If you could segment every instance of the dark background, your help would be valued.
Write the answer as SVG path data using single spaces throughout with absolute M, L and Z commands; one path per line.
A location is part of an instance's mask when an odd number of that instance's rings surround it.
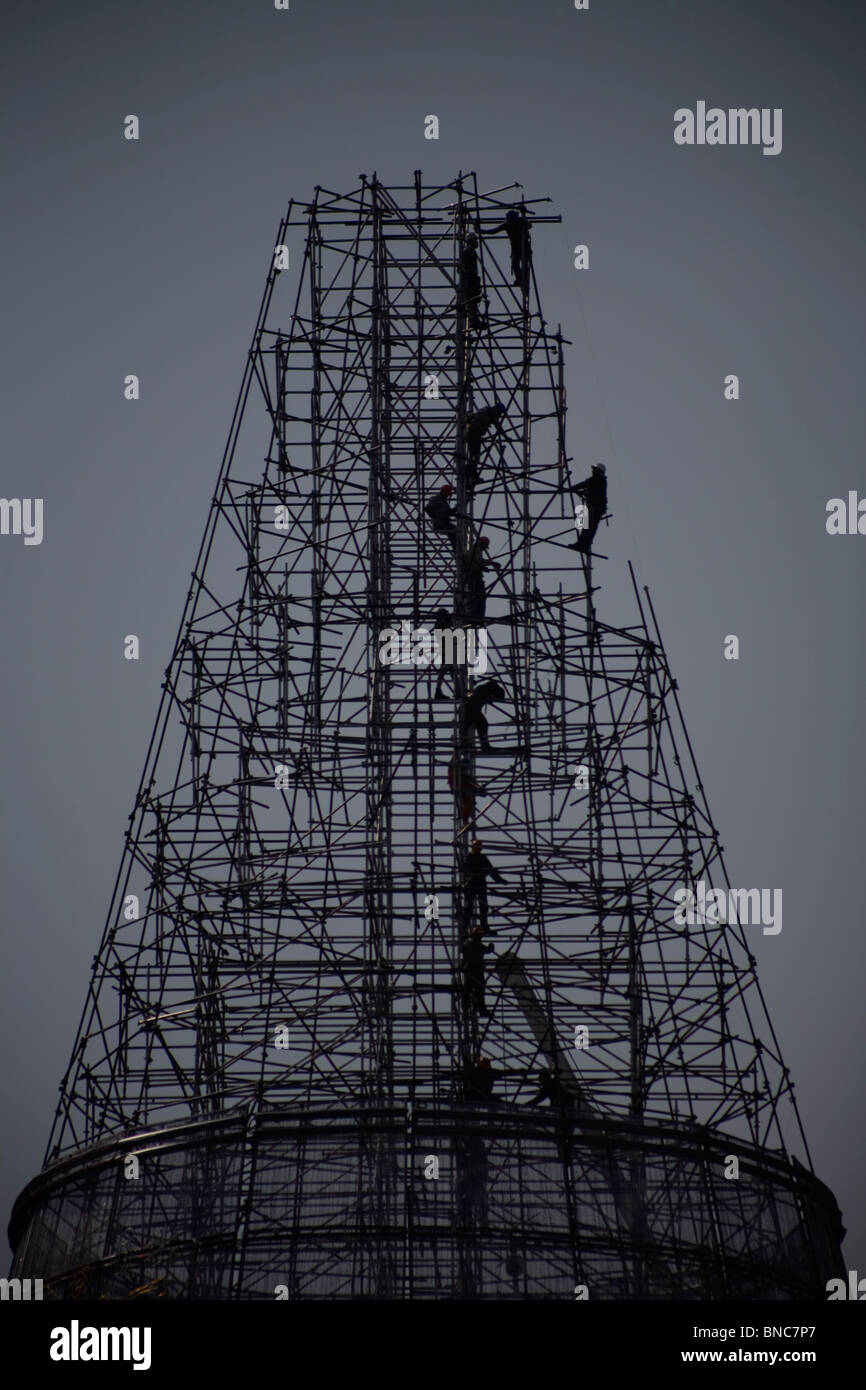
M 568 335 L 569 448 L 580 476 L 598 459 L 608 464 L 613 525 L 600 533 L 599 615 L 608 622 L 632 622 L 626 559 L 651 590 L 734 886 L 783 889 L 783 932 L 774 938 L 752 929 L 763 989 L 795 1083 L 816 1170 L 837 1194 L 848 1229 L 847 1266 L 866 1272 L 862 1081 L 864 1059 L 861 787 L 864 783 L 862 582 L 866 537 L 827 536 L 826 500 L 866 486 L 863 467 L 864 7 L 855 0 L 596 0 L 582 13 L 568 0 L 293 0 L 287 13 L 265 0 L 150 0 L 143 6 L 85 0 L 78 5 L 7 5 L 2 60 L 3 496 L 44 498 L 43 545 L 0 536 L 0 650 L 3 659 L 2 828 L 2 1212 L 39 1166 L 108 902 L 159 693 L 209 503 L 279 219 L 291 195 L 305 200 L 316 184 L 346 192 L 374 169 L 385 183 L 442 182 L 476 169 L 481 191 L 519 180 L 529 198 L 549 195 L 564 222 L 535 232 L 535 265 L 546 315 Z M 772 159 L 755 147 L 679 148 L 672 140 L 676 107 L 783 107 L 783 153 Z M 140 374 L 143 399 L 124 402 L 123 377 Z M 125 634 L 140 635 L 142 660 L 123 660 Z M 590 245 L 591 270 L 574 272 L 575 243 Z M 723 400 L 723 377 L 740 375 L 741 401 Z M 723 660 L 725 635 L 740 636 L 740 661 Z M 122 138 L 127 113 L 142 121 L 137 144 Z M 425 115 L 440 117 L 440 140 L 424 140 Z

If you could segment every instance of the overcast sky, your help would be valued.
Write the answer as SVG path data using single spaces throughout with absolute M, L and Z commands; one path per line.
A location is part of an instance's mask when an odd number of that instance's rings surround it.
M 604 620 L 631 622 L 626 560 L 650 587 L 733 884 L 784 890 L 783 932 L 753 937 L 762 985 L 796 1089 L 817 1172 L 836 1192 L 848 1228 L 847 1267 L 866 1270 L 866 1200 L 863 1195 L 864 929 L 861 906 L 864 667 L 863 581 L 866 537 L 826 534 L 826 501 L 866 488 L 864 387 L 863 7 L 850 0 L 593 0 L 585 13 L 568 0 L 368 0 L 293 0 L 287 13 L 265 0 L 176 0 L 48 6 L 11 2 L 6 11 L 3 52 L 3 496 L 44 499 L 43 543 L 0 535 L 0 636 L 3 658 L 3 968 L 0 992 L 3 1210 L 39 1166 L 100 934 L 158 698 L 218 468 L 277 224 L 290 196 L 305 199 L 316 184 L 348 192 L 362 171 L 405 184 L 418 168 L 432 184 L 475 169 L 482 190 L 519 180 L 530 197 L 549 196 L 564 222 L 535 232 L 535 267 L 547 315 L 573 341 L 568 360 L 570 450 L 578 473 L 600 458 L 609 466 L 611 511 L 598 606 Z M 697 105 L 783 109 L 782 150 L 675 145 L 674 111 Z M 123 376 L 140 374 L 142 401 L 123 402 Z M 124 634 L 140 635 L 142 660 L 123 660 Z M 573 270 L 575 243 L 589 244 L 590 270 Z M 140 141 L 123 140 L 123 118 L 140 116 Z M 740 401 L 723 399 L 726 374 L 740 376 Z M 740 660 L 723 659 L 726 635 L 740 637 Z M 423 138 L 426 115 L 439 116 L 439 141 Z

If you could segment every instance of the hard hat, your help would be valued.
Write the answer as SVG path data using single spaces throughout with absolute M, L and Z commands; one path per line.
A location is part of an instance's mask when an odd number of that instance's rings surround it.
M 448 484 L 444 484 L 440 489 L 440 495 L 444 496 L 448 496 L 452 495 L 454 490 L 452 485 Z
M 469 234 L 466 239 L 466 245 L 471 246 L 478 246 L 478 237 L 474 234 Z
M 478 1069 L 490 1069 L 492 1063 L 487 1059 L 483 1058 L 478 1061 Z
M 507 408 L 504 403 L 500 399 L 496 399 L 494 406 L 498 413 L 502 414 L 507 412 Z
M 606 474 L 606 466 L 602 464 L 598 464 L 593 466 L 594 470 L 602 472 L 604 474 Z
M 505 221 L 511 221 L 519 219 L 520 215 L 519 210 L 512 208 L 506 214 Z
M 483 846 L 480 840 L 477 839 L 472 842 L 472 849 L 474 853 L 482 849 Z
M 489 548 L 490 543 L 488 537 L 480 537 L 478 543 L 481 548 Z

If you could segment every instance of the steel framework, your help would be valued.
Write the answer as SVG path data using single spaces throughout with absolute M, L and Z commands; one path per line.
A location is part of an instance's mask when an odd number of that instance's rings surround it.
M 509 272 L 503 219 L 512 206 L 531 237 L 559 219 L 507 189 L 481 194 L 473 174 L 433 188 L 416 176 L 409 187 L 385 187 L 373 175 L 347 196 L 317 189 L 310 205 L 291 204 L 279 232 L 216 491 L 170 665 L 103 937 L 43 1169 L 18 1199 L 11 1223 L 16 1273 L 42 1276 L 54 1297 L 293 1298 L 633 1298 L 818 1297 L 840 1266 L 838 1208 L 811 1170 L 790 1081 L 760 993 L 745 925 L 674 920 L 675 888 L 729 884 L 650 600 L 635 587 L 635 625 L 610 628 L 596 614 L 592 555 L 576 550 L 574 479 L 565 440 L 564 337 L 545 323 L 525 234 Z M 428 637 L 443 611 L 466 640 L 439 681 Z M 466 877 L 466 854 L 477 836 L 503 883 L 489 897 Z M 499 682 L 488 736 L 466 719 L 466 702 L 484 680 Z M 455 519 L 436 531 L 424 508 L 444 483 L 454 484 Z M 304 233 L 295 301 L 287 303 L 285 262 Z M 473 420 L 498 400 L 507 408 L 473 441 Z M 477 236 L 478 283 L 465 268 L 469 234 Z M 402 665 L 387 633 L 403 634 Z

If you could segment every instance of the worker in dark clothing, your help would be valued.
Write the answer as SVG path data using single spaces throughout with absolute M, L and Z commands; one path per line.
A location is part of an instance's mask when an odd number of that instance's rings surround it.
M 449 504 L 449 500 L 453 494 L 453 485 L 445 484 L 440 488 L 438 493 L 428 501 L 425 507 L 425 512 L 431 521 L 434 532 L 446 535 L 450 540 L 452 548 L 456 548 L 457 538 L 457 531 L 454 523 L 455 515 Z
M 532 251 L 529 219 L 517 209 L 512 208 L 507 212 L 504 222 L 491 230 L 491 236 L 505 231 L 509 239 L 511 255 L 511 267 L 514 284 L 527 292 L 529 287 L 530 271 L 532 260 Z
M 587 506 L 587 526 L 580 530 L 578 541 L 571 546 L 584 554 L 590 552 L 595 535 L 607 508 L 607 495 L 606 472 L 604 465 L 594 465 L 588 478 L 573 486 L 573 490 Z
M 574 1098 L 564 1087 L 557 1072 L 550 1068 L 544 1068 L 539 1071 L 539 1092 L 528 1104 L 533 1107 L 548 1099 L 552 1107 L 570 1108 L 574 1102 Z
M 485 573 L 492 568 L 501 571 L 501 565 L 486 554 L 489 547 L 489 538 L 482 536 L 477 539 L 466 553 L 464 566 L 466 603 L 466 620 L 470 623 L 477 625 L 484 622 L 486 614 L 486 594 Z
M 499 884 L 504 882 L 503 876 L 497 871 L 483 852 L 483 846 L 481 840 L 473 840 L 471 852 L 465 857 L 463 869 L 464 900 L 465 908 L 464 924 L 468 927 L 471 923 L 476 903 L 478 906 L 479 926 L 482 933 L 488 933 L 488 915 L 487 876 L 492 876 Z
M 487 1189 L 489 1178 L 489 1164 L 485 1142 L 478 1134 L 460 1134 L 455 1146 L 459 1206 L 464 1222 L 486 1231 L 489 1217 Z M 484 1096 L 470 1096 L 467 1091 L 467 1100 L 491 1099 L 490 1095 Z
M 481 928 L 475 928 L 464 943 L 462 949 L 464 965 L 464 984 L 466 1001 L 468 1005 L 474 1008 L 479 1015 L 486 1015 L 488 1011 L 485 1005 L 484 955 L 493 951 L 493 947 L 484 943 Z
M 475 797 L 484 793 L 485 789 L 471 774 L 467 761 L 454 752 L 448 766 L 448 783 L 460 810 L 464 829 L 474 819 L 476 802 Z
M 473 492 L 477 484 L 480 467 L 481 446 L 485 435 L 492 426 L 497 424 L 506 411 L 506 407 L 503 402 L 497 400 L 494 405 L 480 409 L 469 416 L 465 423 L 463 437 L 465 448 L 466 467 L 465 484 L 468 492 Z
M 479 685 L 465 703 L 463 712 L 462 725 L 463 736 L 467 736 L 472 729 L 477 729 L 482 752 L 492 752 L 488 737 L 488 722 L 483 712 L 487 705 L 505 698 L 505 691 L 496 681 L 490 680 Z
M 482 289 L 477 256 L 478 239 L 476 235 L 471 234 L 466 237 L 460 259 L 460 274 L 459 281 L 461 304 L 468 316 L 470 329 L 477 332 L 482 326 L 479 310 Z
M 456 659 L 456 643 L 452 643 L 450 652 L 451 660 L 446 661 L 443 653 L 442 663 L 439 667 L 434 699 L 438 701 L 448 699 L 443 690 L 443 684 L 446 675 L 450 675 L 453 684 L 455 697 L 462 694 L 462 683 L 459 676 L 459 665 Z M 447 609 L 440 608 L 435 615 L 434 632 L 448 632 L 454 630 L 454 619 Z
M 465 1094 L 467 1100 L 491 1100 L 495 1080 L 502 1074 L 493 1069 L 490 1060 L 481 1057 L 477 1063 L 470 1063 L 466 1066 L 465 1075 Z

